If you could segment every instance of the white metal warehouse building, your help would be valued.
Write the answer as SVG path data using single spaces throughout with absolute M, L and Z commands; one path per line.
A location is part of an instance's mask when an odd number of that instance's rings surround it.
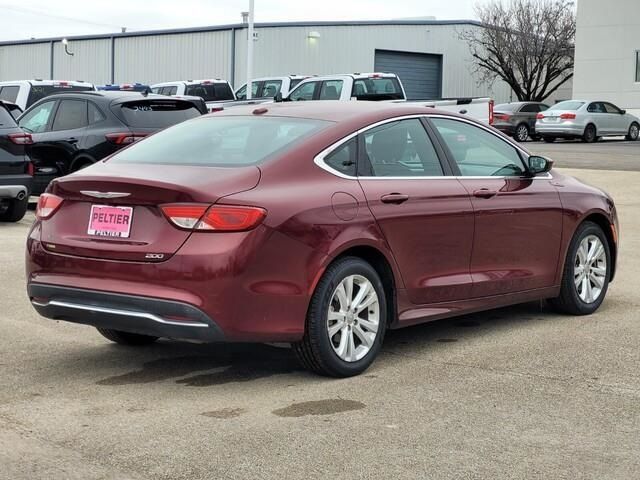
M 482 85 L 473 74 L 472 61 L 467 44 L 458 37 L 463 29 L 482 28 L 478 22 L 467 21 L 405 20 L 397 21 L 318 22 L 255 24 L 254 77 L 295 74 L 320 74 L 389 71 L 399 74 L 410 98 L 433 98 L 491 96 L 498 102 L 510 101 L 512 92 L 506 84 Z M 186 29 L 122 33 L 107 35 L 69 37 L 69 49 L 74 55 L 65 54 L 61 38 L 41 39 L 0 43 L 0 80 L 34 79 L 83 80 L 98 84 L 137 82 L 151 84 L 165 81 L 212 78 L 228 79 L 236 89 L 245 82 L 246 70 L 247 24 Z

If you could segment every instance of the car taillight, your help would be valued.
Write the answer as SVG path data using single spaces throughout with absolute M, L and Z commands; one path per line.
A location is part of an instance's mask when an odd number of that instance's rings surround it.
M 205 231 L 218 231 L 233 232 L 246 231 L 255 228 L 266 217 L 266 210 L 258 207 L 223 205 L 183 204 L 167 204 L 160 207 L 165 216 L 175 225 L 183 229 Z
M 213 107 L 209 108 L 209 113 L 213 113 L 221 111 L 225 110 L 224 109 L 223 107 Z
M 27 174 L 34 177 L 35 169 L 33 162 L 29 161 L 27 164 Z
M 511 115 L 505 114 L 494 114 L 494 120 L 508 121 L 511 117 Z
M 36 217 L 39 219 L 46 219 L 51 217 L 63 202 L 62 198 L 52 194 L 47 193 L 43 193 L 39 197 L 36 210 Z
M 543 113 L 539 113 L 536 115 L 536 119 L 541 119 L 545 118 L 545 117 Z
M 116 133 L 110 133 L 105 135 L 108 141 L 117 145 L 126 145 L 130 144 L 149 135 L 146 133 L 119 132 Z
M 572 113 L 564 113 L 560 115 L 560 118 L 565 120 L 568 119 L 574 119 L 576 118 L 576 114 Z
M 9 139 L 15 144 L 22 145 L 28 145 L 33 144 L 33 140 L 31 135 L 28 133 L 14 133 L 8 135 Z
M 489 125 L 492 125 L 494 122 L 494 104 L 495 104 L 494 100 L 491 99 L 489 102 Z

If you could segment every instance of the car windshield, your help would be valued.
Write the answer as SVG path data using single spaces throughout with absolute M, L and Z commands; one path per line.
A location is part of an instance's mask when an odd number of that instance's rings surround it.
M 580 109 L 585 103 L 586 102 L 574 101 L 564 101 L 556 104 L 549 108 L 548 110 L 570 110 L 574 111 Z
M 203 83 L 201 84 L 195 84 L 187 85 L 185 89 L 185 95 L 202 97 L 205 102 L 227 100 L 234 100 L 234 95 L 229 85 L 225 83 Z
M 499 111 L 503 112 L 508 111 L 516 111 L 519 106 L 519 104 L 511 103 L 513 104 L 501 104 L 497 105 L 494 107 L 494 111 Z
M 30 106 L 39 100 L 50 95 L 61 93 L 69 92 L 90 91 L 94 91 L 93 87 L 63 84 L 55 85 L 34 85 L 31 87 L 26 107 Z
M 5 128 L 12 128 L 16 127 L 16 123 L 13 117 L 9 111 L 2 105 L 0 105 L 0 129 Z
M 124 163 L 132 163 L 234 167 L 254 165 L 264 162 L 266 158 L 290 148 L 294 143 L 313 134 L 331 124 L 327 121 L 282 117 L 264 117 L 230 116 L 228 117 L 205 117 L 177 125 L 156 134 L 115 155 L 109 162 Z

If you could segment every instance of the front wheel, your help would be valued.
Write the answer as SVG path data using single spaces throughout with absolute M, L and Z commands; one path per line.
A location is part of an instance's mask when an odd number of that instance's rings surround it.
M 630 141 L 637 141 L 639 137 L 640 133 L 640 124 L 633 122 L 629 128 L 628 134 L 626 135 L 626 139 Z
M 529 128 L 526 124 L 522 123 L 523 124 L 518 125 L 515 131 L 514 138 L 516 141 L 521 142 L 526 142 L 529 136 Z
M 138 334 L 109 329 L 97 328 L 98 332 L 107 339 L 115 343 L 128 346 L 141 346 L 153 343 L 158 339 L 158 337 Z
M 563 272 L 560 295 L 551 301 L 552 305 L 562 312 L 578 315 L 590 314 L 596 311 L 603 301 L 608 289 L 611 270 L 611 260 L 609 243 L 603 231 L 597 224 L 590 222 L 584 222 L 576 231 L 569 247 Z
M 383 340 L 387 323 L 387 307 L 385 289 L 377 272 L 370 264 L 357 257 L 345 257 L 330 265 L 320 281 L 312 297 L 306 321 L 306 329 L 303 340 L 293 345 L 294 352 L 304 367 L 322 375 L 337 377 L 347 377 L 360 374 L 368 368 L 379 353 Z

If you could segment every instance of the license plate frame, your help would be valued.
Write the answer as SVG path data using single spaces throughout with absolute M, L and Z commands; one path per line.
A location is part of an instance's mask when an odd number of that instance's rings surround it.
M 127 206 L 120 206 L 92 204 L 90 212 L 87 234 L 91 236 L 106 238 L 129 238 L 133 219 L 133 207 Z M 103 217 L 99 216 L 103 213 Z

